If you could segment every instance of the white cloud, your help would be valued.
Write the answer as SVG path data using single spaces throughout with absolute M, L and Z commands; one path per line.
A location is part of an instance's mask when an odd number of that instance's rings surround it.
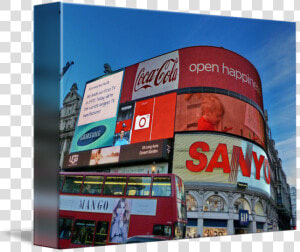
M 282 148 L 286 149 L 284 148 L 290 149 L 291 147 L 294 148 L 296 143 L 296 137 L 291 137 L 289 138 L 275 143 L 275 144 L 277 148 Z

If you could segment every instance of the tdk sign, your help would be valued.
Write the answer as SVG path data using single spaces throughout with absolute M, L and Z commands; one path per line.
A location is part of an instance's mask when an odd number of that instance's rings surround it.
M 98 139 L 104 134 L 106 130 L 106 126 L 102 125 L 93 128 L 89 130 L 81 136 L 77 142 L 77 145 L 80 146 L 85 146 L 90 144 L 94 142 Z

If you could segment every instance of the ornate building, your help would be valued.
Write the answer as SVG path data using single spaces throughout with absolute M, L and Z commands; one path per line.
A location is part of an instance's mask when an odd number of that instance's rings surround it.
M 296 189 L 295 187 L 291 187 L 290 192 L 291 201 L 292 213 L 291 227 L 292 229 L 296 229 L 296 224 L 297 220 L 296 211 L 297 211 L 296 206 L 296 202 L 297 198 L 296 193 Z
M 63 106 L 60 111 L 60 169 L 62 166 L 65 154 L 69 152 L 70 147 L 75 128 L 81 105 L 82 101 L 82 97 L 77 93 L 78 89 L 77 85 L 78 84 L 74 83 L 71 88 L 69 93 L 66 96 L 63 101 Z
M 272 231 L 278 230 L 276 207 L 273 201 L 271 200 L 263 194 L 253 191 L 241 189 L 211 186 L 206 186 L 206 189 L 198 190 L 199 186 L 194 186 L 186 185 L 187 193 L 187 204 L 188 218 L 187 233 L 189 237 L 194 237 L 198 234 L 205 237 L 208 236 L 214 236 L 238 234 Z M 249 215 L 249 223 L 246 227 L 239 224 L 239 210 L 241 209 L 248 211 Z
M 278 152 L 275 146 L 275 142 L 272 138 L 271 130 L 268 125 L 268 115 L 267 111 L 265 111 L 267 138 L 267 147 L 270 165 L 272 171 L 271 176 L 272 174 L 271 183 L 272 181 L 271 188 L 271 195 L 275 202 L 278 216 L 278 222 L 279 230 L 286 230 L 290 229 L 290 221 L 292 217 L 291 208 L 290 187 L 287 182 L 286 175 L 283 169 L 282 164 L 282 160 L 278 156 Z

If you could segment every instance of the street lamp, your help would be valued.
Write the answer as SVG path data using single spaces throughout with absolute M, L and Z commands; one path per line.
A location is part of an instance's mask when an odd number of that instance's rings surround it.
M 154 172 L 155 174 L 156 168 L 155 160 L 152 165 L 152 170 L 151 168 L 153 174 Z

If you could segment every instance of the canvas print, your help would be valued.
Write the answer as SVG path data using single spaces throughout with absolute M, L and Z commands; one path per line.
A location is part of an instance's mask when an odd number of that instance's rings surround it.
M 81 247 L 243 234 L 288 230 L 296 228 L 291 198 L 296 183 L 295 120 L 295 23 L 191 14 L 152 11 L 56 3 L 60 12 L 57 17 L 61 31 L 59 39 L 61 47 L 59 85 L 59 162 L 56 167 L 59 178 L 58 241 L 58 248 L 77 248 Z M 48 14 L 47 9 L 37 6 L 34 12 Z

